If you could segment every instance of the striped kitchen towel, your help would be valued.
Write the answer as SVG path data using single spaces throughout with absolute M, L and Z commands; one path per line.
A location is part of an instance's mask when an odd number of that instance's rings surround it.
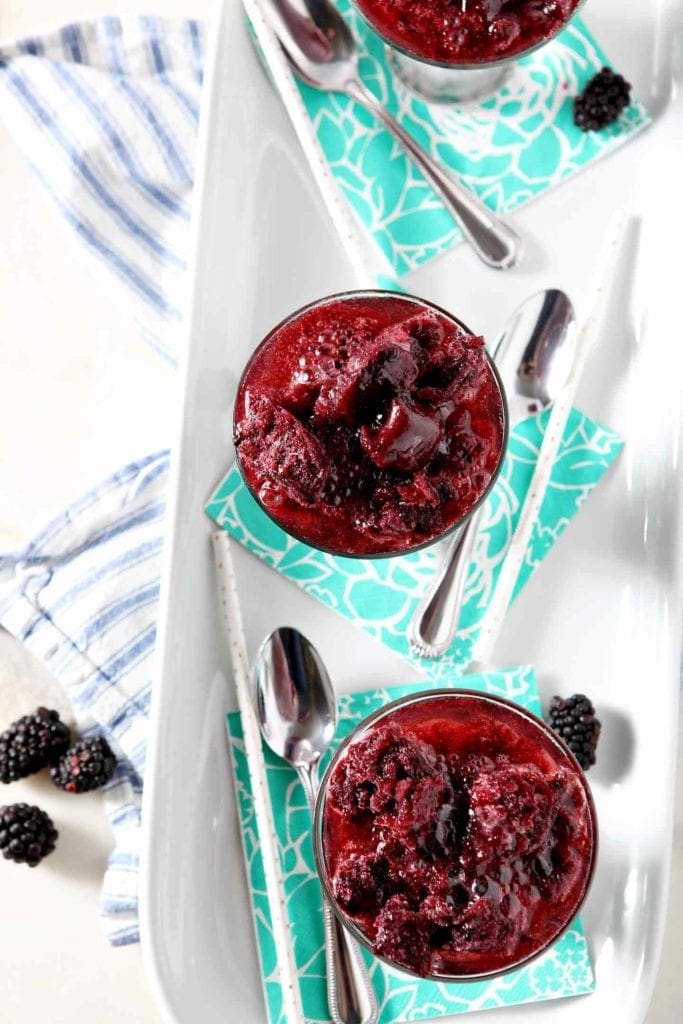
M 176 362 L 184 300 L 195 143 L 202 81 L 203 27 L 194 20 L 175 22 L 149 17 L 109 17 L 63 28 L 44 36 L 0 46 L 0 116 L 23 151 L 77 245 L 96 258 L 89 263 L 107 278 L 115 300 L 130 308 L 145 337 L 166 360 Z M 114 945 L 138 941 L 138 870 L 141 798 L 156 621 L 168 454 L 160 453 L 127 465 L 58 517 L 24 551 L 0 556 L 0 622 L 45 663 L 67 689 L 81 731 L 104 730 L 119 758 L 118 771 L 105 790 L 106 808 L 116 841 L 103 884 L 101 915 L 107 936 Z
M 94 266 L 107 277 L 114 299 L 130 307 L 145 337 L 168 360 L 175 363 L 185 290 L 194 159 L 201 90 L 204 29 L 196 20 L 176 22 L 150 17 L 108 17 L 66 27 L 44 36 L 0 45 L 0 115 L 70 230 L 70 234 L 95 257 Z
M 167 451 L 128 465 L 91 491 L 46 527 L 21 553 L 0 557 L 0 623 L 44 663 L 67 690 L 81 733 L 87 734 L 92 727 L 104 732 L 118 758 L 117 771 L 104 790 L 105 808 L 116 840 L 103 883 L 101 914 L 107 938 L 115 945 L 138 941 L 138 876 L 141 802 L 156 625 L 168 462 Z

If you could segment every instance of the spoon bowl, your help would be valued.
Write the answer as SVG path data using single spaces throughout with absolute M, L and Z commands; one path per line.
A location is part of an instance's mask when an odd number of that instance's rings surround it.
M 255 672 L 257 714 L 262 733 L 272 751 L 296 768 L 311 768 L 317 764 L 332 742 L 336 728 L 336 703 L 330 677 L 315 647 L 298 630 L 288 627 L 281 627 L 269 635 L 260 648 L 256 661 Z
M 514 312 L 492 348 L 492 353 L 508 396 L 512 402 L 511 417 L 512 422 L 529 414 L 528 401 L 536 401 L 542 408 L 554 401 L 566 382 L 574 359 L 577 331 L 575 312 L 569 297 L 560 289 L 548 289 L 528 297 Z
M 271 9 L 277 34 L 297 74 L 315 88 L 324 88 L 333 91 L 344 91 L 356 72 L 358 63 L 358 53 L 354 38 L 346 23 L 335 6 L 325 0 L 272 0 Z

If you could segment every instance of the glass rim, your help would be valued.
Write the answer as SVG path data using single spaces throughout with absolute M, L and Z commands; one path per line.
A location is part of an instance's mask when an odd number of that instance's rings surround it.
M 452 313 L 432 301 L 407 293 L 393 291 L 389 289 L 368 289 L 351 289 L 325 296 L 307 303 L 285 317 L 270 330 L 251 353 L 240 376 L 236 389 L 233 411 L 233 445 L 235 449 L 235 461 L 245 486 L 260 508 L 273 523 L 294 539 L 316 550 L 339 557 L 362 559 L 377 559 L 397 557 L 425 549 L 439 542 L 465 525 L 468 521 L 483 505 L 498 480 L 507 452 L 510 429 L 510 418 L 506 392 L 500 374 L 492 357 L 485 346 L 484 354 L 497 386 L 501 400 L 503 426 L 499 460 L 484 491 L 465 515 L 434 537 L 411 546 L 394 550 L 371 553 L 348 552 L 314 543 L 308 538 L 284 525 L 276 516 L 267 509 L 250 483 L 242 467 L 238 449 L 234 445 L 237 398 L 243 386 L 246 376 L 256 357 L 278 331 L 310 310 L 335 301 L 370 296 L 394 298 L 404 300 L 440 313 L 471 336 L 478 336 L 465 323 Z
M 580 912 L 589 894 L 594 878 L 597 863 L 599 836 L 596 807 L 586 774 L 568 745 L 542 718 L 505 697 L 467 688 L 443 688 L 428 690 L 398 698 L 382 706 L 360 721 L 340 743 L 332 756 L 320 781 L 315 803 L 311 835 L 316 870 L 323 892 L 338 920 L 366 950 L 382 962 L 411 976 L 442 983 L 478 982 L 502 976 L 526 966 L 543 954 L 567 932 Z M 591 857 L 583 891 L 571 915 L 560 929 L 538 949 L 508 966 L 474 974 L 432 974 L 423 976 L 374 951 L 370 940 L 360 928 L 338 904 L 329 880 L 323 845 L 323 817 L 328 795 L 330 778 L 346 750 L 366 730 L 401 707 L 437 698 L 464 697 L 476 697 L 484 702 L 504 706 L 537 727 L 567 758 L 572 766 L 585 794 L 591 828 Z
M 577 15 L 587 0 L 580 0 L 575 8 L 566 20 L 551 34 L 528 47 L 513 54 L 491 60 L 463 63 L 446 63 L 421 56 L 409 50 L 390 39 L 382 31 L 368 16 L 363 10 L 357 0 L 352 0 L 353 5 L 365 22 L 385 44 L 404 56 L 423 64 L 444 70 L 463 71 L 492 69 L 515 62 L 533 53 L 556 39 L 559 34 L 566 29 L 571 22 Z

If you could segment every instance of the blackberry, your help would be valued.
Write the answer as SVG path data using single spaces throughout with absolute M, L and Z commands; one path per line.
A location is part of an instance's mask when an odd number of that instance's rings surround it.
M 51 778 L 57 786 L 71 793 L 81 793 L 96 789 L 104 785 L 112 776 L 116 766 L 116 759 L 105 738 L 100 735 L 91 739 L 81 741 L 69 749 L 50 770 Z
M 568 745 L 582 768 L 586 770 L 596 762 L 596 749 L 602 724 L 595 716 L 595 710 L 590 700 L 584 694 L 576 694 L 566 699 L 555 696 L 550 704 L 549 719 L 550 726 Z
M 0 735 L 0 782 L 9 783 L 39 771 L 66 751 L 70 741 L 70 733 L 68 728 L 60 719 L 57 711 L 39 707 L 33 714 L 24 716 L 13 723 Z
M 602 129 L 615 121 L 623 110 L 630 104 L 631 85 L 619 74 L 614 73 L 610 68 L 604 67 L 586 85 L 582 91 L 574 100 L 574 123 L 584 132 Z
M 382 902 L 383 884 L 387 875 L 387 864 L 381 856 L 355 853 L 351 853 L 340 858 L 333 880 L 333 890 L 338 901 L 351 912 L 368 911 L 377 911 Z
M 24 802 L 0 807 L 0 849 L 4 858 L 19 863 L 25 863 L 30 867 L 34 867 L 46 856 L 54 850 L 58 834 L 50 817 L 37 806 L 30 806 Z

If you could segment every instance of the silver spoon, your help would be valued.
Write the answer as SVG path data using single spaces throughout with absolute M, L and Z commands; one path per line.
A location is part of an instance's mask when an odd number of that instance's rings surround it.
M 551 289 L 531 296 L 518 308 L 494 343 L 491 352 L 501 376 L 508 400 L 511 426 L 552 402 L 564 385 L 571 368 L 576 339 L 576 322 L 572 303 L 563 291 Z M 423 658 L 436 658 L 443 654 L 453 642 L 461 613 L 467 572 L 477 537 L 481 514 L 479 508 L 450 543 L 441 566 L 414 615 L 409 628 L 409 639 L 413 652 Z
M 484 262 L 497 269 L 509 269 L 520 261 L 523 249 L 522 240 L 509 224 L 491 210 L 426 153 L 362 82 L 358 69 L 358 52 L 355 40 L 344 20 L 330 0 L 267 0 L 269 20 L 295 73 L 314 89 L 344 93 L 370 110 L 398 140 L 408 152 L 423 174 L 437 192 L 475 251 Z
M 274 631 L 263 643 L 258 654 L 254 670 L 257 712 L 262 735 L 274 753 L 296 769 L 313 812 L 318 785 L 319 762 L 333 740 L 336 728 L 336 703 L 331 681 L 316 649 L 303 635 L 293 628 L 283 627 Z M 333 1024 L 375 1024 L 378 1016 L 378 1006 L 365 963 L 356 942 L 342 925 L 323 893 L 328 1002 Z

